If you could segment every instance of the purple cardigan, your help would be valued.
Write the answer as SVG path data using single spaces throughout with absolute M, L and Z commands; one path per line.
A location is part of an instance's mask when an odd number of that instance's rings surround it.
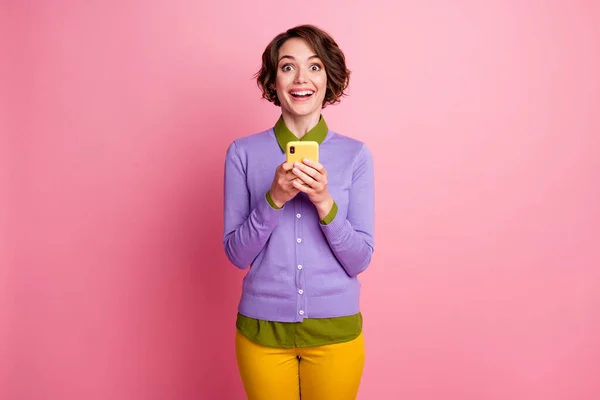
M 359 312 L 360 283 L 356 276 L 368 267 L 374 250 L 374 176 L 372 155 L 363 142 L 330 131 L 320 146 L 320 161 L 328 171 L 329 192 L 339 208 L 335 217 L 327 226 L 320 223 L 316 209 L 304 193 L 300 193 L 280 210 L 270 207 L 265 195 L 271 186 L 276 167 L 285 161 L 285 155 L 279 146 L 273 128 L 266 131 L 235 140 L 227 149 L 225 162 L 224 209 L 224 233 L 223 242 L 227 258 L 240 269 L 251 266 L 243 281 L 239 312 L 249 317 L 270 321 L 299 322 L 306 318 L 326 318 L 352 315 Z

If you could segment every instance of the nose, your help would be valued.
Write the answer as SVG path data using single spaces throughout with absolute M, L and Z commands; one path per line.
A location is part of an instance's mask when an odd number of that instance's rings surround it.
M 306 74 L 307 74 L 304 68 L 298 68 L 297 71 L 295 78 L 295 84 L 302 84 L 307 82 Z

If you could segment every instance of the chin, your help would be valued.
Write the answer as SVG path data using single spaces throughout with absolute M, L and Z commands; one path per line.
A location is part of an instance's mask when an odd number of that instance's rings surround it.
M 302 105 L 292 104 L 291 106 L 285 107 L 287 112 L 293 115 L 298 116 L 307 116 L 315 114 L 320 114 L 322 110 L 322 107 L 306 107 Z
M 313 114 L 314 114 L 320 110 L 313 109 L 309 110 L 300 110 L 292 108 L 291 110 L 288 110 L 291 114 L 299 116 L 307 116 Z

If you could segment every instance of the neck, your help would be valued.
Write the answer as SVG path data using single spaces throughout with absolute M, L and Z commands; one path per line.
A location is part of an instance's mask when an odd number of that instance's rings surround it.
M 287 110 L 282 109 L 282 116 L 285 123 L 288 129 L 299 139 L 301 139 L 307 133 L 317 125 L 320 119 L 320 110 L 316 113 L 309 115 L 303 116 L 299 116 L 293 115 L 286 111 Z

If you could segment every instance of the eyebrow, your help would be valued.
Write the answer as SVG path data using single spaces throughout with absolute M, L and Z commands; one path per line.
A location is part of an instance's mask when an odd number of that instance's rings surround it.
M 283 60 L 284 59 L 290 59 L 295 61 L 295 58 L 292 56 L 288 55 L 284 55 L 277 61 L 279 62 Z M 316 58 L 320 58 L 316 55 L 313 55 L 308 58 L 310 60 Z

